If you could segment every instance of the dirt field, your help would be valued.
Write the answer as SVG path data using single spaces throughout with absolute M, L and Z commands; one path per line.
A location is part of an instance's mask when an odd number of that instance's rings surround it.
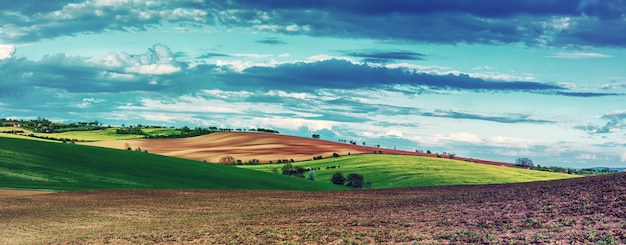
M 232 156 L 245 162 L 256 158 L 262 162 L 276 161 L 281 159 L 308 160 L 320 155 L 327 157 L 335 153 L 342 155 L 377 152 L 381 151 L 386 154 L 398 154 L 436 157 L 437 155 L 421 153 L 364 146 L 284 135 L 257 133 L 233 132 L 222 132 L 197 137 L 177 139 L 150 139 L 106 141 L 82 143 L 88 145 L 120 149 L 128 148 L 146 150 L 151 153 L 196 160 L 213 162 L 217 163 L 222 156 Z M 472 159 L 472 161 L 488 164 L 508 166 L 513 164 Z M 470 160 L 462 157 L 456 158 L 460 160 Z
M 0 244 L 103 244 L 107 243 L 118 244 L 326 244 L 626 244 L 626 173 L 555 181 L 502 185 L 457 186 L 375 190 L 326 192 L 265 191 L 198 190 L 133 190 L 70 192 L 0 199 Z
M 4 189 L 0 189 L 0 198 L 14 197 L 21 196 L 27 196 L 31 195 L 44 194 L 50 193 L 52 192 L 46 191 L 36 191 L 24 190 Z

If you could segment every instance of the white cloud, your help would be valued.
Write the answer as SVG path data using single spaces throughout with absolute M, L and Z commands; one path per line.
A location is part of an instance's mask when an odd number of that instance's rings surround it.
M 473 134 L 464 132 L 464 133 L 451 134 L 450 137 L 452 139 L 455 141 L 459 142 L 474 143 L 481 143 L 483 140 L 477 136 Z
M 622 88 L 626 88 L 626 82 L 618 82 L 620 83 L 614 82 L 616 83 L 612 83 L 604 84 L 600 87 L 603 89 L 613 89 Z
M 269 57 L 274 56 L 270 54 L 231 54 L 231 56 L 238 57 L 253 58 L 257 59 Z
M 160 75 L 176 73 L 182 70 L 180 66 L 176 61 L 173 53 L 167 46 L 160 44 L 154 44 L 153 47 L 143 54 L 137 55 L 131 55 L 123 52 L 119 54 L 113 52 L 98 61 L 107 66 L 119 68 L 123 69 L 127 72 L 132 73 L 150 75 Z
M 144 65 L 135 65 L 131 67 L 126 68 L 127 73 L 128 72 L 141 74 L 156 75 L 161 75 L 175 73 L 181 71 L 181 68 L 170 64 L 146 64 Z
M 102 102 L 105 100 L 93 98 L 83 98 L 82 102 L 78 104 L 75 105 L 75 107 L 80 108 L 87 108 L 91 105 L 93 104 L 97 104 Z
M 497 136 L 487 139 L 486 142 L 487 144 L 493 146 L 507 147 L 516 148 L 521 148 L 525 149 L 530 147 L 539 143 L 537 140 L 523 139 L 514 138 L 501 136 Z
M 3 59 L 12 58 L 15 52 L 16 51 L 15 46 L 11 45 L 0 44 L 0 60 Z
M 121 106 L 118 109 L 133 110 L 153 111 L 170 112 L 185 112 L 208 113 L 241 113 L 243 108 L 236 108 L 232 103 L 216 100 L 209 100 L 202 98 L 185 95 L 171 101 L 167 101 L 145 98 L 141 99 L 141 105 L 132 105 L 132 104 Z
M 306 99 L 311 98 L 311 96 L 306 93 L 291 93 L 280 90 L 271 90 L 266 93 L 266 94 L 271 96 L 275 96 L 287 98 L 292 98 L 305 100 Z
M 235 99 L 233 98 L 239 99 L 246 98 L 252 95 L 253 94 L 252 92 L 244 91 L 225 91 L 217 89 L 205 89 L 207 90 L 202 90 L 202 92 L 213 97 L 221 99 Z
M 569 17 L 557 17 L 553 18 L 549 21 L 543 22 L 543 27 L 546 28 L 550 28 L 559 31 L 563 31 L 561 30 L 568 29 L 572 24 L 572 19 Z
M 281 64 L 283 64 L 286 62 L 280 62 L 273 60 L 272 60 L 268 62 L 254 62 L 238 60 L 231 61 L 223 60 L 217 60 L 216 62 L 216 66 L 221 67 L 228 67 L 233 70 L 237 72 L 241 72 L 246 69 L 252 67 L 275 67 Z
M 586 160 L 598 160 L 598 159 L 597 155 L 593 154 L 583 153 L 584 154 L 580 154 L 574 157 L 577 159 Z
M 254 118 L 251 122 L 262 127 L 279 128 L 283 128 L 293 130 L 297 130 L 302 127 L 306 127 L 312 131 L 324 130 L 325 129 L 332 130 L 333 127 L 339 124 L 339 123 L 331 121 L 321 120 L 314 120 L 298 118 L 276 117 L 271 117 L 267 118 Z
M 564 53 L 566 52 L 559 52 L 547 57 L 551 58 L 568 59 L 580 59 L 601 58 L 612 58 L 613 56 L 598 53 L 578 52 Z
M 401 138 L 405 137 L 403 136 L 403 132 L 399 130 L 391 129 L 393 130 L 388 130 L 385 134 L 385 136 L 395 136 Z
M 492 71 L 494 68 L 487 66 L 470 68 L 474 71 L 479 71 L 484 70 L 484 72 L 462 72 L 448 67 L 440 66 L 425 66 L 406 63 L 398 63 L 396 64 L 390 64 L 383 66 L 390 69 L 402 68 L 408 71 L 423 73 L 431 75 L 443 76 L 448 75 L 453 75 L 457 76 L 462 74 L 466 74 L 471 77 L 478 78 L 486 80 L 499 81 L 517 81 L 536 82 L 537 80 L 532 74 L 524 73 L 514 72 L 510 74 Z
M 626 152 L 625 152 L 621 154 L 620 157 L 620 161 L 622 162 L 626 162 Z
M 284 26 L 274 24 L 272 25 L 262 24 L 264 25 L 256 25 L 252 26 L 253 29 L 261 31 L 278 32 L 309 32 L 311 29 L 309 25 L 297 25 L 295 24 Z

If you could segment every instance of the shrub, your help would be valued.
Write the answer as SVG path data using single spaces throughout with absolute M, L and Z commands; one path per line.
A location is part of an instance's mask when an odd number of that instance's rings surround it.
M 285 175 L 289 175 L 294 169 L 293 165 L 291 163 L 287 163 L 283 165 L 281 169 L 283 174 Z
M 348 183 L 345 185 L 350 186 L 356 188 L 362 188 L 364 185 L 364 176 L 356 173 L 352 173 L 348 175 L 347 178 Z
M 235 158 L 232 156 L 222 156 L 224 157 L 220 158 L 219 163 L 222 164 L 232 165 L 236 163 L 237 162 Z
M 315 171 L 310 171 L 307 176 L 307 179 L 310 180 L 315 181 L 316 179 L 316 175 Z
M 299 166 L 296 166 L 294 170 L 292 175 L 299 178 L 304 178 L 305 176 L 304 177 L 304 172 L 306 171 L 303 167 Z
M 332 183 L 335 184 L 340 185 L 344 185 L 346 179 L 341 172 L 336 172 L 336 173 L 332 175 L 331 180 Z

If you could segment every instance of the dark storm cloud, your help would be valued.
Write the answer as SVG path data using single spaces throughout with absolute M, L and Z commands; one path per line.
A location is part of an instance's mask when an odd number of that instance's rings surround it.
M 622 0 L 538 0 L 516 1 L 482 0 L 435 0 L 413 1 L 409 0 L 367 1 L 348 0 L 342 1 L 323 0 L 267 1 L 240 0 L 236 1 L 177 1 L 131 2 L 127 3 L 87 1 L 42 1 L 26 0 L 17 4 L 13 1 L 1 1 L 0 6 L 0 27 L 6 33 L 0 33 L 0 39 L 13 43 L 33 42 L 38 40 L 80 33 L 94 33 L 111 30 L 128 31 L 140 31 L 166 23 L 211 25 L 217 22 L 226 26 L 250 27 L 258 30 L 291 34 L 348 38 L 364 38 L 450 44 L 469 43 L 496 44 L 517 43 L 554 46 L 582 45 L 620 47 L 625 47 L 626 23 L 622 20 L 626 10 L 626 1 Z M 283 40 L 267 39 L 258 42 L 270 44 L 282 44 Z
M 69 3 L 75 3 L 80 1 L 78 0 L 71 0 L 69 1 L 63 0 L 47 1 L 33 0 L 20 0 L 18 5 L 15 1 L 0 1 L 0 11 L 5 11 L 18 12 L 26 14 L 33 14 L 49 12 L 61 9 L 64 6 Z
M 422 73 L 410 72 L 400 68 L 392 69 L 381 67 L 373 67 L 362 64 L 354 64 L 344 60 L 329 60 L 311 63 L 303 63 L 285 64 L 274 67 L 253 67 L 246 69 L 240 74 L 226 74 L 222 76 L 224 83 L 236 86 L 271 88 L 279 88 L 289 90 L 314 90 L 320 88 L 353 89 L 358 88 L 368 88 L 399 84 L 412 85 L 422 85 L 442 89 L 458 89 L 479 91 L 486 90 L 509 91 L 533 91 L 563 89 L 555 85 L 533 82 L 495 82 L 471 77 L 465 74 L 457 75 L 447 75 L 441 76 Z
M 188 22 L 201 23 L 211 23 L 213 18 L 207 18 L 206 3 L 187 3 L 183 2 L 171 3 L 164 1 L 157 1 L 149 3 L 138 1 L 123 2 L 75 1 L 35 1 L 29 0 L 24 3 L 12 1 L 1 1 L 0 6 L 0 31 L 0 40 L 11 43 L 24 43 L 80 33 L 95 33 L 112 30 L 123 31 L 142 31 L 167 22 L 175 22 L 183 24 Z
M 534 119 L 529 117 L 531 116 L 524 114 L 514 114 L 510 113 L 502 115 L 488 115 L 472 113 L 444 110 L 435 110 L 437 111 L 424 113 L 420 114 L 423 116 L 436 117 L 441 117 L 459 119 L 465 119 L 480 120 L 496 122 L 505 123 L 528 123 L 543 124 L 556 123 L 556 121 L 541 119 Z
M 584 92 L 572 92 L 558 91 L 560 92 L 556 92 L 556 94 L 565 96 L 576 97 L 595 97 L 612 96 L 616 96 L 623 95 L 625 94 L 613 93 L 604 93 Z
M 257 27 L 294 25 L 307 28 L 276 28 L 272 31 L 290 34 L 329 36 L 352 38 L 356 37 L 440 43 L 483 43 L 490 44 L 522 42 L 531 45 L 546 45 L 554 46 L 575 45 L 624 46 L 625 24 L 622 19 L 626 9 L 626 1 L 601 0 L 597 1 L 547 0 L 514 1 L 480 0 L 467 1 L 445 0 L 412 1 L 404 0 L 378 1 L 261 1 L 243 0 L 226 3 L 225 8 L 250 9 L 236 13 L 237 20 L 223 21 L 229 25 L 249 26 L 254 22 Z M 271 18 L 260 18 L 259 11 L 271 13 Z
M 283 45 L 288 43 L 280 39 L 276 38 L 265 38 L 267 39 L 263 39 L 255 41 L 257 43 L 267 44 L 272 45 Z
M 338 52 L 351 57 L 360 58 L 365 62 L 384 63 L 400 60 L 423 60 L 426 55 L 410 51 L 392 51 L 372 50 L 348 51 L 340 50 Z

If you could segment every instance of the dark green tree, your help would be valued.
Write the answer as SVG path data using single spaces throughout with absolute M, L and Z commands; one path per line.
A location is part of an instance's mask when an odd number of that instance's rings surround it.
M 364 176 L 356 173 L 352 173 L 347 176 L 347 181 L 348 181 L 346 185 L 349 186 L 356 188 L 362 188 L 364 185 Z
M 344 185 L 346 179 L 341 172 L 336 172 L 336 173 L 332 175 L 331 180 L 332 183 L 335 184 L 340 185 Z

